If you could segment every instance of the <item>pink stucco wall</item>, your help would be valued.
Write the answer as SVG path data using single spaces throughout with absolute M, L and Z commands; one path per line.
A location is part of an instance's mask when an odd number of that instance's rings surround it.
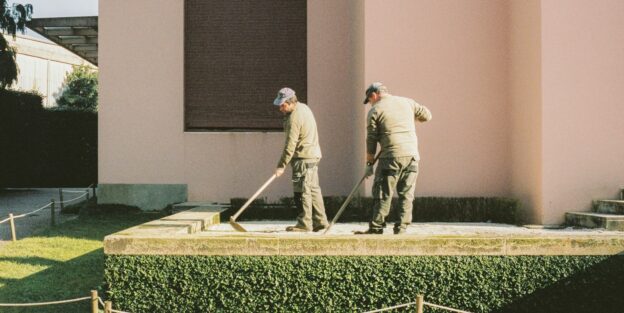
M 540 222 L 542 218 L 542 94 L 541 71 L 541 7 L 540 0 L 527 0 L 525 1 L 511 1 L 509 5 L 510 30 L 509 35 L 509 63 L 510 83 L 509 90 L 510 112 L 510 135 L 511 167 L 511 194 L 522 202 L 521 219 L 526 222 Z
M 549 224 L 562 222 L 564 211 L 587 210 L 593 198 L 614 198 L 624 182 L 624 117 L 621 110 L 624 91 L 624 2 L 618 0 L 588 1 L 525 0 L 521 1 L 480 0 L 468 1 L 444 0 L 347 0 L 308 0 L 308 100 L 317 118 L 324 157 L 320 169 L 321 185 L 325 195 L 346 195 L 362 172 L 366 107 L 361 104 L 364 89 L 371 81 L 383 81 L 394 94 L 411 97 L 432 109 L 434 120 L 417 126 L 422 159 L 417 196 L 511 196 L 522 200 L 524 221 Z M 183 1 L 149 0 L 109 0 L 100 2 L 99 49 L 100 68 L 99 165 L 100 183 L 188 184 L 189 200 L 227 201 L 232 197 L 247 197 L 271 175 L 283 144 L 282 133 L 184 133 L 183 126 Z M 265 195 L 273 199 L 291 194 L 288 173 L 269 188 Z
M 183 1 L 145 0 L 126 1 L 118 0 L 100 1 L 100 79 L 99 184 L 188 184 L 188 200 L 228 201 L 233 197 L 248 197 L 273 173 L 284 142 L 283 133 L 247 133 L 183 132 Z M 316 115 L 324 158 L 321 163 L 319 176 L 325 195 L 336 195 L 348 193 L 363 162 L 362 143 L 354 138 L 361 135 L 363 130 L 353 125 L 363 118 L 363 114 L 351 99 L 359 98 L 363 81 L 363 5 L 361 1 L 333 1 L 325 0 L 308 2 L 308 102 Z M 273 199 L 291 195 L 292 191 L 289 172 L 272 184 L 263 195 Z M 127 16 L 132 16 L 132 27 L 128 27 Z M 272 99 L 266 99 L 267 105 L 271 105 Z M 166 13 L 167 26 L 163 27 Z
M 366 61 L 365 78 L 366 82 L 383 81 L 393 94 L 410 97 L 432 110 L 433 118 L 431 122 L 417 125 L 421 158 L 421 171 L 416 191 L 417 195 L 466 196 L 504 196 L 509 194 L 510 160 L 509 148 L 508 91 L 507 6 L 505 1 L 469 1 L 437 0 L 415 1 L 410 0 L 392 1 L 366 1 Z
M 542 5 L 542 29 L 543 153 L 544 223 L 559 223 L 565 211 L 585 211 L 589 209 L 592 199 L 614 199 L 624 182 L 624 2 L 619 0 L 588 1 L 580 0 L 559 1 L 543 0 Z

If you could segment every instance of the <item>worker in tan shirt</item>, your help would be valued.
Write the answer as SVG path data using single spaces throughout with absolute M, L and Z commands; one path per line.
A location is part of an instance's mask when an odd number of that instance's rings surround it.
M 382 234 L 391 205 L 391 201 L 396 187 L 398 196 L 399 217 L 394 226 L 394 234 L 400 234 L 405 232 L 406 228 L 412 221 L 412 211 L 415 187 L 418 174 L 418 164 L 420 159 L 415 126 L 415 121 L 424 122 L 431 120 L 432 116 L 430 110 L 411 99 L 392 95 L 388 93 L 388 88 L 381 83 L 377 82 L 372 84 L 367 88 L 364 103 L 370 102 L 372 106 L 367 117 L 366 158 L 367 162 L 366 169 L 367 176 L 373 175 L 373 165 L 378 143 L 381 148 L 378 164 L 376 169 L 372 192 L 374 201 L 372 218 L 369 224 L 369 230 L 357 232 L 355 234 Z
M 273 104 L 279 106 L 279 110 L 284 114 L 284 130 L 286 137 L 284 149 L 275 172 L 277 177 L 282 175 L 286 167 L 290 162 L 292 169 L 292 178 L 295 204 L 299 212 L 296 225 L 287 227 L 286 231 L 306 232 L 312 230 L 316 232 L 325 229 L 328 225 L 324 204 L 318 177 L 318 164 L 322 156 L 318 136 L 316 123 L 313 113 L 307 105 L 298 101 L 294 91 L 287 87 L 280 90 Z

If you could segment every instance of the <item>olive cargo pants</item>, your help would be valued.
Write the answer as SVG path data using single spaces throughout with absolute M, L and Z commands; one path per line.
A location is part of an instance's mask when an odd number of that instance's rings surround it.
M 398 194 L 399 218 L 395 223 L 394 229 L 406 228 L 412 221 L 412 214 L 414 194 L 418 173 L 418 161 L 412 156 L 407 157 L 389 158 L 380 158 L 379 163 L 376 169 L 374 182 L 372 192 L 374 203 L 372 212 L 373 216 L 369 225 L 371 229 L 383 229 L 386 224 L 385 220 L 389 213 L 392 199 L 395 188 Z
M 327 220 L 321 189 L 319 185 L 318 170 L 318 159 L 293 159 L 292 164 L 292 176 L 294 196 L 294 201 L 299 214 L 297 218 L 297 223 L 296 227 L 310 230 L 325 227 L 329 224 Z

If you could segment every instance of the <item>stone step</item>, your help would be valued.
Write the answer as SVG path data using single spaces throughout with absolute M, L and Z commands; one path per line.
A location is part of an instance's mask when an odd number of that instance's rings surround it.
M 591 212 L 569 212 L 565 214 L 566 218 L 566 224 L 572 226 L 578 226 L 588 228 L 603 228 L 607 230 L 618 231 L 624 231 L 624 215 L 608 214 L 599 213 Z
M 607 214 L 624 214 L 624 200 L 599 200 L 594 202 L 592 208 L 592 212 Z
M 221 224 L 220 217 L 221 213 L 229 208 L 222 205 L 214 204 L 216 205 L 206 205 L 194 207 L 190 209 L 179 212 L 161 219 L 158 221 L 169 223 L 185 223 L 191 227 L 189 233 L 193 233 L 207 229 L 211 225 Z
M 118 233 L 119 235 L 126 235 L 135 234 L 144 236 L 148 235 L 159 236 L 194 234 L 206 230 L 209 226 L 221 223 L 220 218 L 221 213 L 228 208 L 218 204 L 212 204 L 210 205 L 205 205 L 192 207 L 166 217 L 152 221 L 130 228 Z
M 175 204 L 172 207 L 172 213 L 176 213 L 194 208 L 199 207 L 211 207 L 215 208 L 218 207 L 226 209 L 230 207 L 230 205 L 221 203 L 206 201 L 196 201 L 192 202 L 187 202 Z

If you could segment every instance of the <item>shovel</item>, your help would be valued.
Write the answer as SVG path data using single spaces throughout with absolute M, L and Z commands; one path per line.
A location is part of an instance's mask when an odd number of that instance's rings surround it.
M 240 232 L 246 232 L 248 231 L 235 221 L 238 216 L 252 203 L 252 201 L 277 177 L 274 173 L 247 201 L 234 215 L 230 217 L 229 224 L 236 230 Z
M 339 218 L 342 214 L 345 209 L 350 202 L 355 193 L 359 188 L 363 181 L 367 178 L 366 174 L 364 174 L 362 178 L 360 180 L 354 187 L 350 193 L 347 198 L 338 211 L 327 228 L 325 230 L 322 235 L 325 235 L 331 228 Z M 373 161 L 373 166 L 379 157 L 381 153 L 378 153 L 374 160 Z

